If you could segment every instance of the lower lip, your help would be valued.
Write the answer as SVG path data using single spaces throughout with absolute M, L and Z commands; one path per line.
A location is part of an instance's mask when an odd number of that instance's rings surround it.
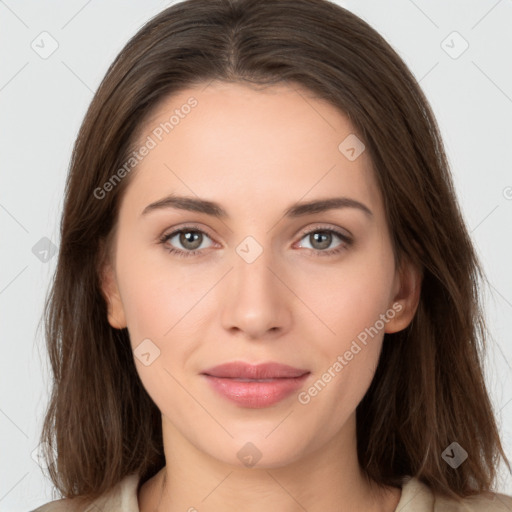
M 216 391 L 228 399 L 243 407 L 256 408 L 261 408 L 270 406 L 279 402 L 300 388 L 310 373 L 294 378 L 277 378 L 270 381 L 261 382 L 255 381 L 240 381 L 233 378 L 223 378 L 204 375 L 206 379 L 213 388 Z

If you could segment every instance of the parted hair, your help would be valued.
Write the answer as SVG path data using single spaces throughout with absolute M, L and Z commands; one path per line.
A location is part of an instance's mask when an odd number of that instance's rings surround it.
M 419 84 L 398 54 L 370 25 L 351 12 L 327 0 L 188 0 L 173 4 L 152 18 L 128 41 L 108 69 L 89 106 L 73 148 L 65 190 L 58 261 L 44 307 L 45 335 L 53 382 L 41 434 L 41 444 L 51 480 L 63 497 L 92 499 L 114 487 L 126 475 L 138 471 L 143 484 L 165 465 L 160 411 L 145 390 L 137 373 L 127 329 L 112 329 L 107 318 L 107 301 L 100 288 L 100 268 L 110 250 L 121 198 L 133 174 L 127 176 L 101 199 L 95 191 L 120 169 L 134 147 L 140 127 L 166 98 L 189 87 L 214 80 L 257 86 L 283 83 L 304 88 L 344 112 L 366 146 L 383 200 L 396 260 L 413 262 L 423 272 L 419 305 L 410 326 L 399 332 L 385 334 L 375 377 L 356 411 L 358 459 L 367 477 L 380 485 L 401 487 L 403 476 L 414 476 L 438 493 L 457 499 L 493 489 L 501 459 L 511 468 L 500 441 L 496 417 L 484 379 L 484 350 L 490 337 L 484 319 L 481 298 L 485 277 L 460 211 L 437 121 Z M 468 452 L 468 458 L 456 470 L 444 461 L 441 453 L 455 440 Z

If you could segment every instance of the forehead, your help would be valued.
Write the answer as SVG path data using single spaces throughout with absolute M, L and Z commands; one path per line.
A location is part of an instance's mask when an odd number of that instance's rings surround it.
M 375 204 L 380 201 L 368 154 L 364 149 L 356 159 L 346 148 L 354 147 L 358 153 L 364 146 L 346 115 L 325 100 L 314 97 L 312 93 L 294 84 L 281 84 L 256 88 L 236 83 L 212 82 L 191 87 L 167 97 L 146 120 L 140 129 L 136 147 L 152 146 L 137 165 L 124 200 L 142 205 L 171 192 L 178 192 L 210 199 L 247 208 L 269 207 L 273 201 L 287 202 L 329 195 L 346 195 Z

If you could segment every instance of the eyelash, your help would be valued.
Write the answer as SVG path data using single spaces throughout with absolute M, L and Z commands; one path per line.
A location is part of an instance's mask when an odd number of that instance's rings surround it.
M 316 256 L 334 256 L 353 244 L 353 240 L 348 236 L 334 229 L 330 228 L 316 227 L 317 228 L 302 233 L 300 239 L 304 238 L 306 236 L 316 232 L 329 233 L 333 233 L 341 239 L 343 243 L 338 248 L 327 250 L 321 250 L 309 249 Z M 169 240 L 178 234 L 186 232 L 199 232 L 211 239 L 211 237 L 204 231 L 198 228 L 197 226 L 189 225 L 190 226 L 185 226 L 168 234 L 163 234 L 159 241 L 163 246 Z M 166 247 L 167 251 L 179 257 L 189 257 L 197 255 L 201 253 L 202 249 L 198 249 L 191 251 L 184 251 L 171 247 Z

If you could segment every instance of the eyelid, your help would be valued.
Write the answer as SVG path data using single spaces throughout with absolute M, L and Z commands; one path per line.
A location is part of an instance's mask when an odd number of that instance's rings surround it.
M 301 238 L 313 232 L 325 230 L 326 231 L 331 231 L 346 239 L 353 240 L 353 236 L 351 232 L 345 228 L 340 227 L 327 224 L 315 224 L 314 222 L 312 228 L 310 223 L 307 227 L 303 228 L 297 232 L 296 238 L 298 236 Z
M 305 227 L 298 230 L 294 236 L 302 238 L 312 232 L 322 230 L 327 230 L 337 232 L 342 231 L 347 234 L 341 233 L 339 234 L 347 238 L 352 239 L 353 237 L 352 233 L 345 228 L 319 223 L 321 224 L 313 224 L 313 227 L 309 224 Z M 209 233 L 207 228 L 205 228 L 198 224 L 194 223 L 188 223 L 181 226 L 174 226 L 169 232 L 167 229 L 157 238 L 160 240 L 187 229 L 199 231 L 207 235 L 210 239 L 215 240 L 215 238 Z
M 197 231 L 207 235 L 210 239 L 214 240 L 214 238 L 209 232 L 207 228 L 205 228 L 201 225 L 193 223 L 187 223 L 182 226 L 174 226 L 173 228 L 164 230 L 164 231 L 158 238 L 160 241 L 165 238 L 169 238 L 171 235 L 175 235 L 182 231 L 191 230 Z

